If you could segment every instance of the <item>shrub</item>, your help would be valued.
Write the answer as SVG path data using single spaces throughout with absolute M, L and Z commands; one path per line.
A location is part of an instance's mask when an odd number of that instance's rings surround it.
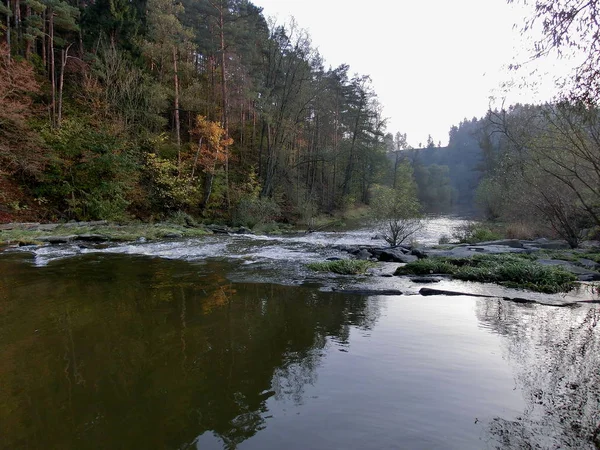
M 467 243 L 472 244 L 481 242 L 497 240 L 503 238 L 500 234 L 481 224 L 476 222 L 469 222 L 455 228 L 452 233 L 452 237 L 456 239 L 461 243 Z
M 443 245 L 449 244 L 451 239 L 449 235 L 444 234 L 439 238 L 438 243 L 438 244 Z

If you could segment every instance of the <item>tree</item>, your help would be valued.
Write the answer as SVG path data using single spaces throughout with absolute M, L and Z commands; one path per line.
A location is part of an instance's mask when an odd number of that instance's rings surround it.
M 400 164 L 398 172 L 400 176 L 395 188 L 377 185 L 372 188 L 371 195 L 371 209 L 375 218 L 377 227 L 381 232 L 386 242 L 393 246 L 397 246 L 413 235 L 423 227 L 420 218 L 420 206 L 416 194 L 416 185 L 412 176 L 412 169 L 409 162 L 405 161 Z
M 198 143 L 193 145 L 196 149 L 192 167 L 191 178 L 194 179 L 195 170 L 198 163 L 204 169 L 205 175 L 204 193 L 201 206 L 203 210 L 207 207 L 212 192 L 215 173 L 218 165 L 224 165 L 228 160 L 228 148 L 234 141 L 227 136 L 226 130 L 217 123 L 208 120 L 202 116 L 198 116 L 196 122 L 196 126 L 191 132 L 194 140 Z
M 539 106 L 516 106 L 503 112 L 490 112 L 489 119 L 495 127 L 498 156 L 496 166 L 486 179 L 485 188 L 480 194 L 491 210 L 495 210 L 505 217 L 510 214 L 511 218 L 526 219 L 538 216 L 574 248 L 583 237 L 583 230 L 594 225 L 600 228 L 600 112 L 595 108 L 562 103 Z M 523 186 L 517 198 L 507 194 L 514 186 Z M 509 201 L 495 199 L 499 197 L 509 197 Z M 521 204 L 519 208 L 512 208 L 510 204 Z M 506 185 L 503 180 L 510 180 Z
M 0 43 L 0 174 L 13 174 L 18 173 L 32 175 L 39 175 L 47 159 L 40 150 L 40 143 L 36 133 L 31 130 L 27 123 L 27 119 L 33 114 L 31 95 L 40 93 L 39 83 L 35 79 L 33 68 L 27 61 L 17 61 L 11 58 L 9 49 L 6 44 Z
M 584 58 L 582 63 L 578 65 L 570 76 L 570 80 L 566 80 L 566 89 L 562 94 L 569 99 L 595 105 L 600 98 L 600 36 L 600 2 L 596 0 L 534 0 L 532 15 L 527 18 L 522 29 L 522 34 L 527 34 L 537 30 L 537 25 L 541 24 L 542 32 L 541 37 L 535 41 L 531 54 L 532 60 L 551 54 L 555 54 L 560 57 L 576 54 L 582 54 Z M 506 0 L 510 3 L 519 3 L 528 4 L 528 0 Z

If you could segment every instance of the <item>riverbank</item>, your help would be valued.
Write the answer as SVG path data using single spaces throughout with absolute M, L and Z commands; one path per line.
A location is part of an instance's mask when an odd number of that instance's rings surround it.
M 219 225 L 213 225 L 181 224 L 165 222 L 151 224 L 143 223 L 118 224 L 105 221 L 95 221 L 93 222 L 75 222 L 55 224 L 25 223 L 18 223 L 0 224 L 0 245 L 15 245 L 19 246 L 30 245 L 63 244 L 78 241 L 102 243 L 109 242 L 147 241 L 163 239 L 194 238 L 212 234 L 247 233 L 251 231 L 243 227 L 232 228 Z
M 367 228 L 355 231 L 307 233 L 289 229 L 275 229 L 275 234 L 253 235 L 252 230 L 213 225 L 163 223 L 149 224 L 117 224 L 100 221 L 56 224 L 23 223 L 0 225 L 0 246 L 19 247 L 38 255 L 41 262 L 63 253 L 73 255 L 81 252 L 117 250 L 124 245 L 133 244 L 129 251 L 152 254 L 164 245 L 177 247 L 186 258 L 225 257 L 247 261 L 264 258 L 285 261 L 293 266 L 302 266 L 314 273 L 332 272 L 331 276 L 344 280 L 344 274 L 360 276 L 361 272 L 390 280 L 384 288 L 386 292 L 409 280 L 426 286 L 438 285 L 438 279 L 494 283 L 503 287 L 524 289 L 530 292 L 555 293 L 568 292 L 584 283 L 593 288 L 600 279 L 600 244 L 588 241 L 583 248 L 571 250 L 565 242 L 543 239 L 490 241 L 477 244 L 459 244 L 433 245 L 442 226 L 434 220 L 429 234 L 421 236 L 423 244 L 388 247 Z M 204 251 L 195 249 L 213 245 L 224 246 L 229 250 Z M 308 261 L 304 264 L 298 259 L 298 255 L 306 255 Z M 286 276 L 269 274 L 277 278 Z M 295 281 L 302 282 L 303 275 Z M 208 239 L 189 240 L 204 237 Z
M 434 283 L 437 276 L 444 276 L 451 279 L 484 283 L 494 283 L 505 287 L 521 289 L 550 294 L 571 292 L 580 282 L 591 283 L 600 281 L 600 246 L 598 242 L 587 242 L 580 248 L 571 250 L 565 241 L 543 239 L 531 240 L 519 240 L 513 239 L 483 242 L 476 244 L 450 244 L 441 246 L 423 247 L 404 245 L 393 247 L 361 246 L 337 246 L 337 248 L 352 255 L 357 261 L 365 260 L 402 263 L 393 274 L 394 276 L 423 277 L 422 282 Z

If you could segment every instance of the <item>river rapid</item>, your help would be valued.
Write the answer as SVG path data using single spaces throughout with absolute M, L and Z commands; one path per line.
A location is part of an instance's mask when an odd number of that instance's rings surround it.
M 600 444 L 600 309 L 595 305 L 560 308 L 535 304 L 521 305 L 497 299 L 408 295 L 396 296 L 361 296 L 329 292 L 332 285 L 352 286 L 362 281 L 349 277 L 330 278 L 310 273 L 304 264 L 332 257 L 348 257 L 331 245 L 385 245 L 371 229 L 280 237 L 241 235 L 100 246 L 66 245 L 24 248 L 0 253 L 0 449 L 129 449 L 133 448 L 166 449 L 474 449 L 563 448 L 596 449 Z M 414 239 L 429 246 L 462 222 L 459 218 L 435 218 Z

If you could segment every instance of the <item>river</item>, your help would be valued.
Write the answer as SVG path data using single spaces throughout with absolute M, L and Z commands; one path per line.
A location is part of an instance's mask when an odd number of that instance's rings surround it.
M 341 255 L 328 244 L 378 243 L 369 229 L 347 232 L 314 233 L 292 237 L 212 236 L 201 239 L 122 244 L 103 248 L 82 248 L 76 245 L 29 248 L 0 254 L 0 448 L 5 449 L 404 449 L 475 449 L 562 448 L 595 449 L 600 435 L 600 309 L 597 304 L 563 308 L 468 297 L 358 296 L 323 291 L 329 280 L 307 272 L 304 263 Z M 455 219 L 433 219 L 416 239 L 430 244 L 457 223 Z

